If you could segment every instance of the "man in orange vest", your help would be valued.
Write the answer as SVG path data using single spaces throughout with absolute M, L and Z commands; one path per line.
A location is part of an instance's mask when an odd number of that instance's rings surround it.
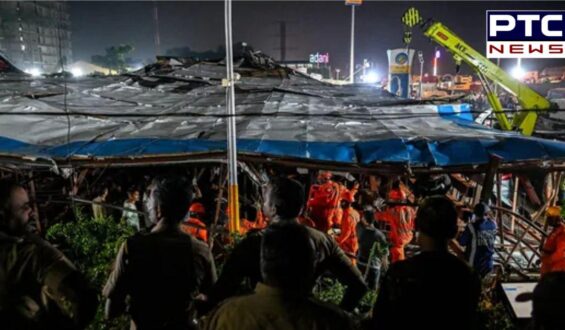
M 240 208 L 240 227 L 239 234 L 243 235 L 247 234 L 251 230 L 258 230 L 262 229 L 266 227 L 266 223 L 262 214 L 262 212 L 253 206 L 248 206 Z
M 332 173 L 328 171 L 320 171 L 318 177 L 318 184 L 311 185 L 307 205 L 308 215 L 315 224 L 317 229 L 325 233 L 327 233 L 334 223 L 339 223 L 335 218 L 337 209 L 339 205 L 341 188 L 339 184 L 331 180 L 332 178 Z
M 341 206 L 343 210 L 343 216 L 341 220 L 340 233 L 336 240 L 342 249 L 351 259 L 355 265 L 355 259 L 358 249 L 358 241 L 356 231 L 356 227 L 360 220 L 360 214 L 352 207 L 352 203 L 355 201 L 353 192 L 348 190 L 343 192 L 341 199 Z
M 549 225 L 553 227 L 553 229 L 542 247 L 541 268 L 541 275 L 543 276 L 551 272 L 565 271 L 565 225 L 561 216 L 561 208 L 557 206 L 551 206 L 547 212 L 547 221 Z
M 204 218 L 206 213 L 203 204 L 196 202 L 190 205 L 189 212 L 189 217 L 187 221 L 182 222 L 181 227 L 182 231 L 204 242 L 208 242 L 208 236 L 206 224 L 202 221 Z
M 400 260 L 404 260 L 405 258 L 404 248 L 413 238 L 413 231 L 414 227 L 413 214 L 408 206 L 397 205 L 395 206 L 390 206 L 387 211 L 390 224 L 390 240 L 392 245 L 391 248 L 391 260 L 393 263 Z M 399 186 L 395 185 L 389 194 L 389 201 L 401 202 L 406 200 L 406 196 Z

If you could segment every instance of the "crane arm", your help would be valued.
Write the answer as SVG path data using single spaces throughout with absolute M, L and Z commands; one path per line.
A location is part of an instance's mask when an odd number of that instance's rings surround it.
M 497 119 L 504 130 L 518 130 L 525 135 L 532 135 L 537 121 L 538 111 L 527 111 L 528 110 L 549 110 L 552 106 L 550 102 L 526 85 L 515 79 L 499 67 L 469 45 L 440 22 L 423 22 L 415 8 L 410 8 L 403 18 L 404 24 L 409 28 L 419 24 L 422 28 L 425 35 L 449 51 L 454 57 L 457 62 L 464 62 L 472 68 L 483 81 L 489 102 L 491 105 Z M 522 109 L 526 111 L 520 111 L 513 117 L 512 122 L 509 121 L 496 94 L 487 86 L 485 79 L 487 79 L 498 85 L 516 97 Z M 410 16 L 407 20 L 406 15 Z

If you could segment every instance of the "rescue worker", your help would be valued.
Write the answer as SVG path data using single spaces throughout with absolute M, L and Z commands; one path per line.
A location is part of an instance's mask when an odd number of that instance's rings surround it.
M 39 329 L 83 329 L 94 318 L 98 304 L 95 291 L 89 288 L 87 282 L 77 269 L 60 251 L 38 236 L 30 232 L 29 223 L 32 214 L 32 210 L 27 192 L 18 182 L 8 179 L 0 179 L 0 328 L 5 330 L 20 329 L 32 330 Z
M 418 174 L 416 177 L 415 182 L 408 181 L 412 191 L 417 199 L 422 198 L 429 196 L 440 195 L 444 195 L 448 192 L 452 185 L 449 175 L 445 174 L 429 175 L 431 174 Z
M 350 191 L 345 191 L 341 197 L 341 207 L 343 211 L 343 215 L 340 227 L 341 230 L 339 235 L 336 240 L 342 249 L 351 259 L 354 265 L 355 264 L 356 256 L 358 249 L 358 241 L 356 231 L 356 227 L 360 220 L 360 214 L 352 207 L 352 203 L 355 201 L 354 194 Z
M 247 233 L 252 230 L 259 230 L 265 228 L 266 226 L 264 219 L 261 212 L 259 212 L 255 206 L 242 206 L 240 209 L 240 226 L 239 233 L 242 235 L 248 234 Z
M 414 223 L 412 213 L 408 206 L 400 205 L 389 206 L 387 213 L 390 225 L 391 259 L 392 263 L 405 259 L 405 246 L 411 242 L 413 238 Z M 388 199 L 393 202 L 403 202 L 407 199 L 405 194 L 401 189 L 398 181 L 393 184 L 393 188 L 389 193 Z
M 328 171 L 320 171 L 318 175 L 318 184 L 311 185 L 307 204 L 308 216 L 315 224 L 315 228 L 325 233 L 327 233 L 334 223 L 339 222 L 339 220 L 335 218 L 339 203 L 341 190 L 340 185 L 332 180 L 332 173 Z
M 542 251 L 541 264 L 541 275 L 543 276 L 551 272 L 565 271 L 565 225 L 561 216 L 561 208 L 558 206 L 552 206 L 547 211 L 547 216 L 546 220 L 549 225 L 553 227 L 553 228 L 541 250 Z
M 208 234 L 206 225 L 203 221 L 206 213 L 205 208 L 202 203 L 196 202 L 191 204 L 189 208 L 189 215 L 187 220 L 182 223 L 181 227 L 182 231 L 204 242 L 208 242 Z
M 469 222 L 461 236 L 458 239 L 458 243 L 465 248 L 465 258 L 480 276 L 484 278 L 493 270 L 494 262 L 494 248 L 497 229 L 496 222 L 489 217 L 490 209 L 486 203 L 480 203 L 475 206 L 473 211 L 474 215 L 474 219 Z

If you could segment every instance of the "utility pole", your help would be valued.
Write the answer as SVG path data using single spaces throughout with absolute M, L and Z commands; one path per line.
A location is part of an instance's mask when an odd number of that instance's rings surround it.
M 362 0 L 345 0 L 345 5 L 347 6 L 351 6 L 351 20 L 350 55 L 350 71 L 349 82 L 353 84 L 354 82 L 355 67 L 354 58 L 354 40 L 355 34 L 354 36 L 355 28 L 355 8 L 356 6 L 360 6 L 362 4 Z
M 437 77 L 438 73 L 438 63 L 440 56 L 440 51 L 436 46 L 435 51 L 433 66 L 433 76 L 436 77 Z
M 424 60 L 423 53 L 422 51 L 418 51 L 418 57 L 420 64 L 420 74 L 419 93 L 419 98 L 421 101 L 423 94 L 423 74 Z
M 228 177 L 229 185 L 228 194 L 229 220 L 229 229 L 230 233 L 234 233 L 239 232 L 239 201 L 238 190 L 237 167 L 237 147 L 236 143 L 237 139 L 236 133 L 235 108 L 235 92 L 234 87 L 236 79 L 234 74 L 233 61 L 232 14 L 232 0 L 225 0 L 225 26 L 226 60 L 226 79 L 223 79 L 222 84 L 226 89 L 226 112 L 228 116 L 227 121 L 228 163 Z
M 157 4 L 157 0 L 152 3 L 154 4 L 153 8 L 155 31 L 154 39 L 156 56 L 160 55 L 161 54 L 160 45 L 160 41 L 159 22 L 158 9 Z
M 274 37 L 278 38 L 278 47 L 273 48 L 273 51 L 279 51 L 279 62 L 283 62 L 288 60 L 288 52 L 298 49 L 295 47 L 289 46 L 287 40 L 288 38 L 293 36 L 293 33 L 288 34 L 288 27 L 292 25 L 296 21 L 279 21 L 276 23 L 278 26 L 278 34 L 275 34 Z
M 355 21 L 355 5 L 351 5 L 351 22 L 350 53 L 350 74 L 349 81 L 352 85 L 354 82 L 354 43 Z

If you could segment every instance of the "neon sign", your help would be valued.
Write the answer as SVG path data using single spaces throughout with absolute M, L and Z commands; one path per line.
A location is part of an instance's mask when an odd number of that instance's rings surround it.
M 327 64 L 329 63 L 329 53 L 321 54 L 317 52 L 318 53 L 312 54 L 310 54 L 309 59 L 309 61 L 310 63 Z

